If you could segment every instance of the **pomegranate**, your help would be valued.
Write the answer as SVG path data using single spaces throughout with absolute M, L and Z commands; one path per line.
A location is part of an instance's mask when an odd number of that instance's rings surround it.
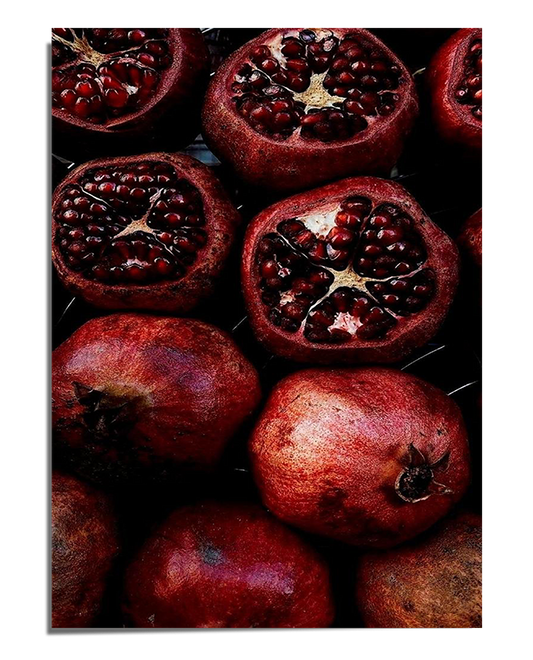
M 61 153 L 104 153 L 108 155 L 111 151 L 136 151 L 154 137 L 176 147 L 183 146 L 195 138 L 199 125 L 199 103 L 207 81 L 208 65 L 208 52 L 199 29 L 135 28 L 58 28 L 52 30 L 52 105 L 54 140 L 57 136 Z
M 179 154 L 152 153 L 140 156 L 108 158 L 88 162 L 71 172 L 55 190 L 52 201 L 52 257 L 59 276 L 68 289 L 97 307 L 113 309 L 144 309 L 186 312 L 211 293 L 228 255 L 239 216 L 222 187 L 209 168 L 192 158 Z
M 428 84 L 431 96 L 433 119 L 437 131 L 444 140 L 475 150 L 480 150 L 482 142 L 482 29 L 460 29 L 441 47 L 432 60 L 427 72 Z
M 329 370 L 324 368 L 304 370 L 286 377 L 273 390 L 252 434 L 250 449 L 253 471 L 265 505 L 283 521 L 307 531 L 361 546 L 391 547 L 423 532 L 449 511 L 465 492 L 469 478 L 469 454 L 467 437 L 460 411 L 453 401 L 434 386 L 404 372 L 377 367 L 369 368 Z
M 455 245 L 448 236 L 433 223 L 404 188 L 394 182 L 368 177 L 343 180 L 281 201 L 261 212 L 247 228 L 242 269 L 243 289 L 251 323 L 258 339 L 274 353 L 294 360 L 320 363 L 373 361 L 389 362 L 398 360 L 433 337 L 443 320 L 452 301 L 458 281 L 458 255 Z
M 227 334 L 211 325 L 192 319 L 165 318 L 136 314 L 118 314 L 89 321 L 53 352 L 52 365 L 53 430 L 57 446 L 77 470 L 93 479 L 116 480 L 125 479 L 136 480 L 147 471 L 164 477 L 175 472 L 184 473 L 210 470 L 216 465 L 227 442 L 259 402 L 260 391 L 257 373 Z
M 176 510 L 146 543 L 126 572 L 126 613 L 135 627 L 170 628 L 182 627 L 193 628 L 312 628 L 329 626 L 334 615 L 327 564 L 292 531 L 286 528 L 256 505 L 235 503 L 227 504 L 209 502 Z
M 452 518 L 445 520 L 429 533 L 402 547 L 384 552 L 370 552 L 362 556 L 358 567 L 357 602 L 365 623 L 368 627 L 387 628 L 481 628 L 482 597 L 481 588 L 481 546 L 482 542 L 481 517 L 472 513 L 463 512 Z
M 312 29 L 292 28 L 275 28 L 265 32 L 233 53 L 216 72 L 208 89 L 203 110 L 203 135 L 214 153 L 230 163 L 241 178 L 252 184 L 276 190 L 293 191 L 351 174 L 362 173 L 388 174 L 398 158 L 419 109 L 414 82 L 404 64 L 376 37 L 366 30 L 353 28 Z
M 481 269 L 482 263 L 482 209 L 480 209 L 470 217 L 463 225 L 458 241 L 459 245 L 473 264 Z
M 91 625 L 100 608 L 108 576 L 118 549 L 115 521 L 111 505 L 106 496 L 73 477 L 55 471 L 52 476 L 52 501 L 51 505 L 52 535 L 51 555 L 52 559 L 52 628 L 87 627 Z

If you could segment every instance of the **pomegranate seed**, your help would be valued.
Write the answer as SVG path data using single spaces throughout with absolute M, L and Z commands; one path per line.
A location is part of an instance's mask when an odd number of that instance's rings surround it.
M 73 108 L 75 114 L 80 118 L 87 118 L 90 113 L 90 104 L 88 99 L 80 97 L 77 100 Z
M 133 43 L 138 44 L 142 43 L 146 37 L 146 33 L 139 29 L 135 29 L 137 30 L 131 30 L 128 34 L 128 39 L 133 42 Z
M 128 102 L 129 96 L 127 91 L 123 89 L 107 89 L 104 94 L 107 105 L 113 108 L 123 108 L 126 104 Z

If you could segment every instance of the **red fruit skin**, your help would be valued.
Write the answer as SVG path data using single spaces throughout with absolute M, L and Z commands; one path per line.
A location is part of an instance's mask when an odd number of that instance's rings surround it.
M 458 243 L 472 263 L 481 269 L 482 263 L 482 209 L 480 209 L 470 217 L 464 224 L 462 228 L 458 239 Z
M 222 160 L 230 163 L 238 176 L 249 184 L 277 191 L 292 192 L 353 174 L 388 174 L 398 159 L 418 113 L 418 101 L 414 82 L 407 68 L 387 46 L 367 30 L 355 28 L 329 28 L 338 36 L 354 33 L 377 46 L 402 71 L 401 99 L 396 110 L 386 119 L 380 118 L 379 127 L 363 131 L 351 138 L 328 143 L 298 139 L 277 140 L 255 132 L 230 102 L 234 94 L 231 89 L 234 76 L 253 48 L 266 43 L 287 29 L 274 28 L 263 33 L 240 48 L 224 61 L 211 80 L 206 94 L 202 115 L 203 135 L 211 150 Z M 295 28 L 287 31 L 300 30 L 305 28 Z
M 127 571 L 125 612 L 135 627 L 154 628 L 309 628 L 329 627 L 334 614 L 327 564 L 304 541 L 256 505 L 235 503 L 206 503 L 180 509 L 173 513 L 146 543 Z
M 136 153 L 152 144 L 155 138 L 160 144 L 164 140 L 174 148 L 184 147 L 194 140 L 199 130 L 200 103 L 208 81 L 209 55 L 202 33 L 196 28 L 170 28 L 168 42 L 174 62 L 164 74 L 158 90 L 154 97 L 137 112 L 119 117 L 105 124 L 94 124 L 74 116 L 60 108 L 52 108 L 52 133 L 54 137 L 53 149 L 61 155 L 74 157 L 92 155 Z
M 415 541 L 398 548 L 384 552 L 371 552 L 363 555 L 358 563 L 356 600 L 366 627 L 379 628 L 482 628 L 482 574 L 481 551 L 482 542 L 481 517 L 473 513 L 463 512 L 443 521 L 428 533 Z
M 99 611 L 107 580 L 114 559 L 119 549 L 114 516 L 108 497 L 70 475 L 54 472 L 52 476 L 52 502 L 51 507 L 52 529 L 52 546 L 51 550 L 52 564 L 52 628 L 76 628 L 89 627 Z
M 231 249 L 235 231 L 240 222 L 240 216 L 219 181 L 208 167 L 191 157 L 181 154 L 152 153 L 138 156 L 106 158 L 90 161 L 73 170 L 55 190 L 52 199 L 52 260 L 61 281 L 67 289 L 96 307 L 113 310 L 131 309 L 165 311 L 184 314 L 211 295 Z M 67 265 L 54 238 L 58 229 L 55 214 L 65 189 L 80 179 L 86 171 L 96 168 L 117 165 L 127 165 L 138 161 L 160 161 L 172 164 L 180 175 L 198 189 L 201 195 L 206 219 L 207 243 L 200 251 L 194 264 L 188 266 L 186 275 L 180 279 L 146 284 L 108 284 L 87 278 Z
M 444 141 L 463 146 L 472 151 L 480 151 L 482 144 L 482 124 L 470 113 L 469 108 L 457 102 L 454 96 L 454 91 L 462 76 L 464 58 L 471 42 L 475 38 L 481 39 L 483 31 L 479 28 L 466 28 L 458 31 L 447 40 L 434 56 L 427 71 L 427 81 L 430 94 L 433 120 L 435 128 Z
M 226 444 L 260 401 L 260 387 L 256 371 L 225 332 L 198 320 L 156 317 L 134 314 L 120 314 L 94 319 L 86 323 L 52 353 L 52 422 L 56 446 L 69 458 L 76 469 L 92 479 L 115 480 L 137 478 L 148 470 L 161 473 L 209 471 L 216 466 Z
M 253 470 L 264 504 L 281 520 L 298 528 L 360 546 L 391 547 L 409 539 L 424 531 L 446 514 L 465 492 L 469 479 L 469 452 L 466 432 L 458 406 L 442 392 L 428 383 L 403 372 L 381 368 L 354 369 L 308 369 L 288 376 L 274 388 L 253 431 L 249 448 Z M 448 464 L 435 469 L 435 480 L 445 485 L 451 492 L 434 494 L 421 501 L 407 502 L 399 496 L 395 486 L 407 463 L 411 443 L 431 464 L 449 452 Z
M 424 212 L 413 197 L 400 185 L 392 181 L 371 177 L 354 177 L 295 195 L 270 206 L 253 219 L 246 230 L 241 271 L 243 291 L 251 325 L 258 341 L 275 354 L 295 361 L 319 364 L 349 364 L 365 362 L 389 363 L 398 361 L 432 338 L 442 323 L 454 298 L 459 278 L 459 255 L 455 243 Z M 333 205 L 354 194 L 368 195 L 375 203 L 391 202 L 405 209 L 417 222 L 416 228 L 424 240 L 428 254 L 427 264 L 432 265 L 437 276 L 434 297 L 422 313 L 404 319 L 382 339 L 365 341 L 358 338 L 347 345 L 313 343 L 306 339 L 301 329 L 295 333 L 288 332 L 270 322 L 265 313 L 259 290 L 256 257 L 257 246 L 261 237 L 276 227 L 281 220 L 302 216 L 323 205 Z

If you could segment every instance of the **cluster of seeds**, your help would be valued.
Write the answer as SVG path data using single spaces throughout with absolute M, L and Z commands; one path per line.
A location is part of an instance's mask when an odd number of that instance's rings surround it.
M 472 115 L 481 121 L 482 117 L 482 43 L 481 39 L 475 39 L 471 45 L 464 62 L 464 75 L 456 91 L 456 97 L 458 101 L 471 107 Z
M 53 30 L 52 55 L 52 102 L 54 107 L 60 108 L 81 119 L 97 124 L 135 112 L 152 98 L 159 85 L 161 73 L 170 66 L 172 59 L 168 46 L 166 29 L 81 29 L 59 28 Z
M 433 274 L 428 268 L 421 269 L 427 257 L 421 236 L 414 228 L 412 219 L 395 204 L 380 204 L 374 208 L 370 199 L 360 196 L 346 198 L 336 209 L 329 212 L 284 220 L 260 240 L 256 254 L 262 299 L 271 323 L 289 332 L 303 331 L 304 336 L 311 342 L 343 343 L 355 337 L 362 340 L 380 339 L 404 317 L 422 311 L 432 298 L 435 290 Z
M 296 36 L 287 36 L 282 39 L 280 47 L 263 45 L 255 48 L 250 55 L 250 62 L 245 64 L 236 75 L 232 88 L 235 93 L 234 101 L 239 112 L 257 132 L 269 134 L 280 139 L 286 139 L 300 126 L 302 137 L 326 142 L 346 139 L 365 129 L 370 117 L 385 116 L 393 112 L 400 95 L 396 93 L 401 81 L 401 71 L 385 54 L 364 43 L 358 35 L 352 34 L 339 38 L 332 33 L 320 35 L 310 30 L 303 30 Z
M 89 279 L 94 279 L 107 283 L 146 283 L 168 279 L 179 279 L 196 259 L 198 251 L 205 245 L 207 239 L 201 194 L 189 183 L 179 177 L 173 166 L 167 163 L 142 162 L 131 166 L 110 167 L 87 171 L 78 184 L 72 184 L 64 190 L 62 199 L 56 208 L 55 217 L 58 228 L 54 238 L 67 265 Z

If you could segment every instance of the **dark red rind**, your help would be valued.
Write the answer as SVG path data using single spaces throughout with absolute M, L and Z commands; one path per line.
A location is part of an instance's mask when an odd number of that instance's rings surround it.
M 480 151 L 482 144 L 482 123 L 471 115 L 469 106 L 460 104 L 455 98 L 455 90 L 462 78 L 464 67 L 464 58 L 472 40 L 482 37 L 482 30 L 478 28 L 466 28 L 460 30 L 450 37 L 433 57 L 427 72 L 427 82 L 430 92 L 433 121 L 436 129 L 442 139 L 450 143 L 463 146 L 472 151 Z
M 481 268 L 482 264 L 482 209 L 480 209 L 466 220 L 462 227 L 458 240 L 459 247 L 465 252 L 472 263 Z
M 356 601 L 366 626 L 376 628 L 482 628 L 482 571 L 481 554 L 482 546 L 481 517 L 472 513 L 463 512 L 441 523 L 429 533 L 414 542 L 386 552 L 364 554 L 359 561 L 357 572 Z
M 333 607 L 327 563 L 295 533 L 284 526 L 256 505 L 208 503 L 183 508 L 174 512 L 146 543 L 127 571 L 125 612 L 134 626 L 146 628 L 307 628 L 329 627 L 333 618 Z
M 249 448 L 254 476 L 265 506 L 284 522 L 309 532 L 326 536 L 358 546 L 385 548 L 394 546 L 420 534 L 449 512 L 453 505 L 461 499 L 469 482 L 469 451 L 467 435 L 459 407 L 436 387 L 404 372 L 381 368 L 354 369 L 309 369 L 297 372 L 281 380 L 273 390 L 252 433 Z M 396 492 L 396 479 L 403 472 L 411 443 L 431 464 L 449 452 L 447 464 L 435 469 L 435 479 L 449 489 L 450 493 L 437 493 L 418 501 L 404 501 Z
M 51 622 L 52 628 L 81 628 L 90 626 L 99 612 L 108 576 L 119 549 L 115 519 L 108 497 L 72 476 L 54 472 L 52 476 L 52 492 L 51 509 L 52 529 L 51 552 L 52 565 L 51 588 L 52 595 Z
M 242 282 L 244 296 L 251 324 L 257 339 L 275 354 L 297 361 L 322 364 L 339 363 L 375 362 L 386 363 L 398 361 L 431 339 L 442 323 L 452 302 L 457 287 L 459 274 L 459 259 L 456 245 L 424 212 L 413 197 L 400 185 L 392 181 L 369 177 L 358 177 L 340 181 L 323 187 L 295 195 L 270 206 L 253 219 L 246 230 L 242 266 Z M 258 269 L 255 258 L 257 246 L 261 237 L 276 227 L 281 220 L 302 216 L 321 205 L 344 200 L 349 195 L 367 195 L 374 203 L 391 202 L 405 210 L 415 221 L 415 228 L 423 238 L 428 255 L 425 264 L 435 272 L 435 291 L 432 300 L 423 311 L 405 318 L 382 339 L 368 340 L 355 339 L 347 344 L 322 344 L 310 342 L 303 334 L 303 325 L 297 333 L 290 333 L 271 323 L 265 313 L 265 307 L 260 297 Z
M 55 446 L 79 473 L 95 481 L 134 481 L 151 472 L 159 478 L 172 474 L 208 472 L 215 468 L 228 441 L 260 402 L 260 388 L 258 376 L 253 366 L 244 356 L 229 335 L 215 327 L 197 320 L 159 317 L 137 314 L 119 314 L 89 320 L 52 353 L 52 424 Z M 100 422 L 90 416 L 90 410 L 80 399 L 78 386 L 104 394 L 104 398 L 98 409 L 102 413 L 111 408 L 108 416 L 102 415 Z M 109 425 L 116 417 L 121 424 L 111 428 L 117 433 L 111 434 Z
M 334 179 L 355 174 L 388 174 L 400 156 L 405 140 L 413 125 L 418 112 L 418 101 L 414 82 L 408 70 L 395 54 L 376 37 L 366 30 L 355 28 L 331 28 L 336 35 L 355 33 L 378 47 L 402 72 L 403 83 L 398 89 L 401 98 L 394 112 L 348 140 L 326 143 L 315 140 L 291 139 L 279 141 L 257 133 L 236 110 L 232 101 L 231 85 L 235 74 L 252 49 L 269 41 L 275 35 L 305 28 L 283 29 L 276 28 L 265 32 L 240 48 L 224 61 L 211 80 L 205 99 L 202 117 L 204 138 L 214 153 L 223 161 L 229 162 L 239 177 L 248 183 L 270 189 L 288 192 L 304 189 Z
M 163 145 L 175 149 L 187 146 L 198 134 L 200 126 L 200 112 L 202 97 L 208 82 L 209 64 L 209 54 L 202 34 L 198 28 L 169 28 L 168 42 L 173 61 L 170 67 L 162 73 L 162 79 L 154 98 L 137 112 L 114 119 L 112 124 L 94 124 L 74 116 L 60 108 L 52 108 L 52 118 L 53 148 L 59 155 L 76 157 L 80 154 L 87 156 L 133 153 Z
M 107 158 L 90 161 L 73 170 L 55 190 L 52 199 L 52 260 L 62 283 L 75 295 L 79 296 L 96 307 L 113 310 L 152 310 L 185 313 L 212 294 L 216 281 L 222 270 L 230 251 L 236 228 L 240 221 L 240 216 L 219 181 L 209 168 L 195 159 L 182 154 L 150 153 L 136 156 Z M 87 278 L 68 267 L 54 239 L 57 227 L 55 212 L 65 188 L 79 180 L 87 170 L 102 167 L 125 165 L 150 160 L 172 164 L 180 176 L 190 182 L 201 194 L 206 222 L 207 244 L 199 250 L 195 263 L 188 267 L 185 276 L 179 279 L 142 285 L 132 284 L 107 284 Z

